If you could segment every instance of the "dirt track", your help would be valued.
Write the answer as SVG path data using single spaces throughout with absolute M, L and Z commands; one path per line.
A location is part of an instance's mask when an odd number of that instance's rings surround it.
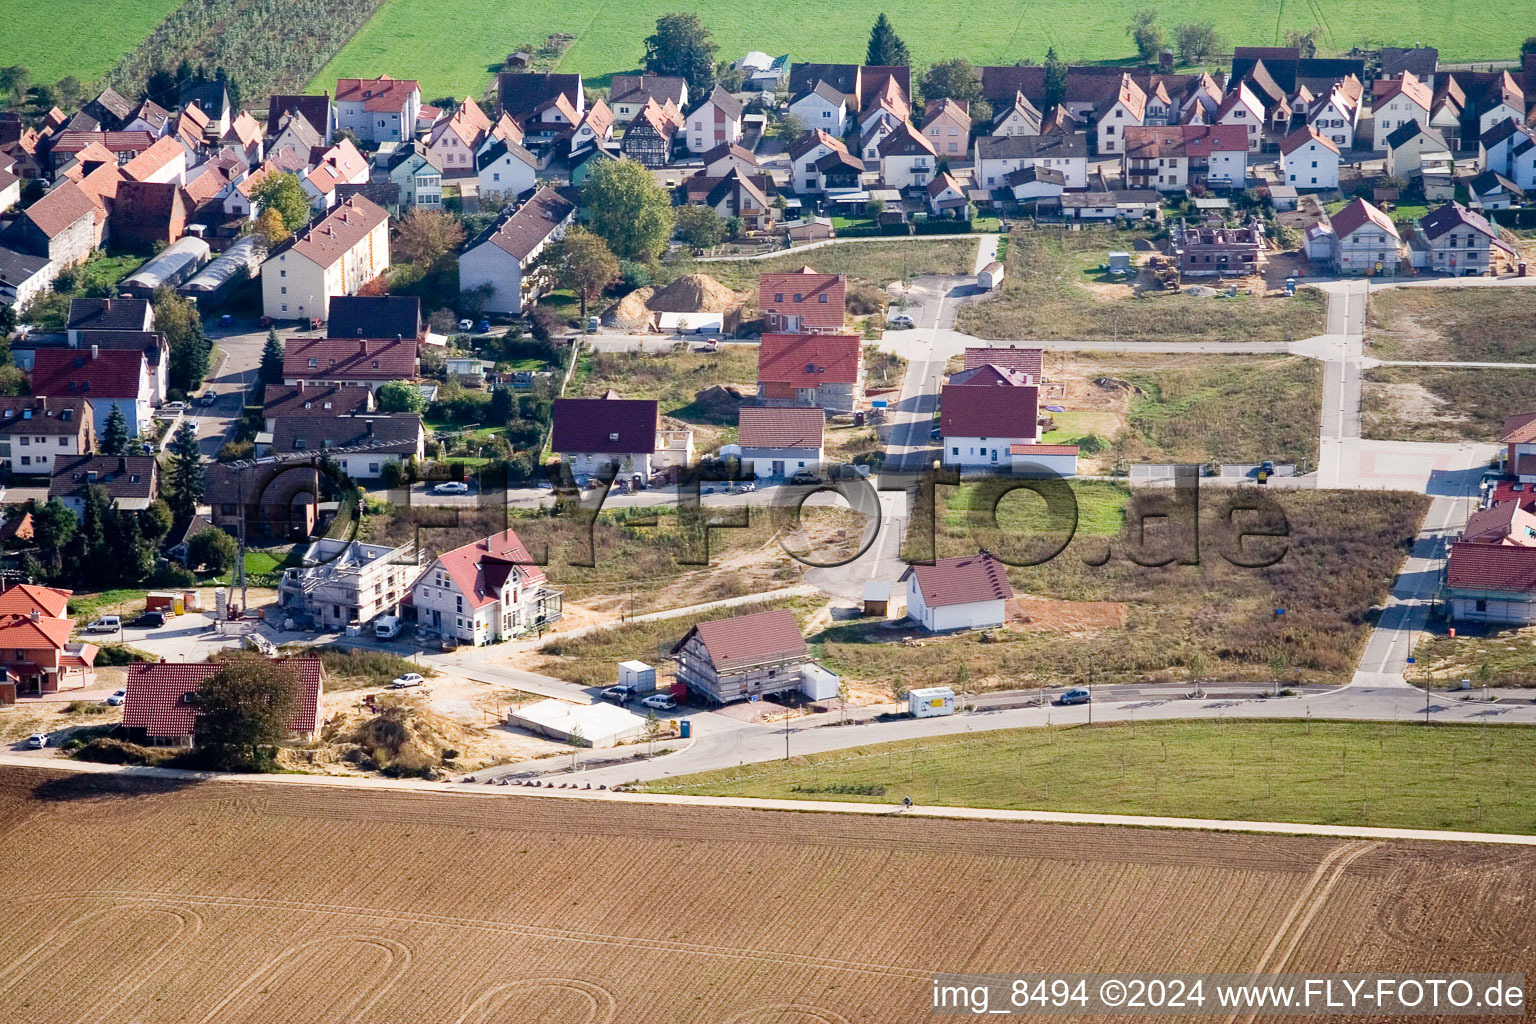
M 9 1020 L 264 1021 L 733 1022 L 819 1024 L 926 1019 L 930 973 L 1043 970 L 1532 970 L 1530 914 L 1536 852 L 1236 835 L 518 799 L 474 800 L 213 782 L 181 786 L 6 769 L 0 776 L 0 815 L 12 826 L 0 840 L 5 863 L 29 867 L 13 875 L 0 920 L 0 1012 Z

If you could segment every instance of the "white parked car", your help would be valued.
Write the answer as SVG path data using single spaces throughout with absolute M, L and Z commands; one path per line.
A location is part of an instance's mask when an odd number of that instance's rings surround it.
M 677 708 L 677 701 L 668 694 L 655 694 L 644 698 L 641 702 L 644 707 L 657 710 L 669 711 Z
M 444 482 L 433 487 L 433 493 L 444 495 L 469 493 L 469 484 L 462 482 Z
M 458 327 L 461 332 L 468 332 L 473 330 L 474 322 L 469 319 L 463 319 L 459 321 Z
M 124 704 L 126 696 L 126 689 L 120 689 L 115 691 L 106 699 L 105 703 L 110 706 L 119 706 Z
M 49 745 L 49 736 L 45 733 L 35 733 L 28 737 L 28 747 L 32 749 L 43 749 Z
M 424 677 L 417 673 L 407 673 L 393 680 L 389 687 L 393 689 L 401 689 L 419 686 L 424 683 Z
M 165 402 L 160 408 L 161 413 L 172 413 L 181 412 L 186 409 L 186 403 L 182 401 Z

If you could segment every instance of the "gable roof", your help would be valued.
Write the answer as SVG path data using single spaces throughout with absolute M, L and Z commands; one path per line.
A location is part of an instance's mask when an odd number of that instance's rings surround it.
M 34 434 L 76 436 L 91 429 L 93 410 L 88 399 L 41 396 L 0 397 L 0 434 Z
M 470 95 L 466 96 L 452 116 L 434 125 L 430 138 L 435 142 L 445 131 L 452 131 L 467 146 L 473 148 L 491 130 L 492 122 Z
M 275 133 L 280 122 L 286 113 L 295 112 L 305 120 L 311 128 L 322 134 L 330 118 L 331 106 L 329 92 L 324 92 L 318 95 L 302 95 L 274 94 L 269 96 L 269 105 L 267 122 L 269 133 Z
M 1026 373 L 1037 381 L 1043 378 L 1043 349 L 1017 347 L 1011 344 L 1007 346 L 979 346 L 967 347 L 964 352 L 964 368 L 969 369 L 989 364 Z
M 1433 95 L 1427 86 L 1412 73 L 1405 71 L 1399 78 L 1391 79 L 1377 78 L 1373 83 L 1373 110 L 1381 107 L 1401 94 L 1416 105 L 1428 111 L 1433 99 Z
M 544 572 L 537 566 L 515 531 L 509 529 L 440 554 L 428 571 L 440 566 L 470 605 L 476 608 L 492 603 L 509 573 L 514 573 L 530 584 L 542 583 L 546 578 Z
M 1024 371 L 1001 367 L 995 364 L 985 364 L 963 369 L 949 376 L 947 383 L 953 386 L 979 387 L 1004 386 L 1018 387 L 1029 386 L 1034 378 L 1030 378 Z
M 45 617 L 57 619 L 66 618 L 68 599 L 74 591 L 30 584 L 16 584 L 0 592 L 0 616 L 15 615 L 29 616 L 34 609 Z
M 1511 540 L 1518 546 L 1536 546 L 1536 515 L 1524 509 L 1518 500 L 1504 500 L 1475 512 L 1469 517 L 1461 536 L 1464 540 L 1488 543 Z
M 55 460 L 48 492 L 49 498 L 81 495 L 87 486 L 102 486 L 113 500 L 141 499 L 150 501 L 157 495 L 158 467 L 154 456 L 83 455 Z M 90 477 L 91 472 L 97 474 L 94 482 Z
M 478 153 L 475 162 L 477 172 L 481 171 L 495 163 L 504 156 L 510 154 L 531 168 L 537 168 L 538 160 L 534 155 L 518 143 L 503 139 L 497 138 Z
M 1504 422 L 1498 442 L 1503 444 L 1536 442 L 1536 412 L 1526 412 L 1510 416 Z
M 583 100 L 580 74 L 563 74 L 532 72 L 503 72 L 497 74 L 498 96 L 502 112 L 514 118 L 524 118 L 537 113 L 558 96 L 565 97 L 570 107 Z
M 942 437 L 977 437 L 1000 438 L 1034 437 L 1038 431 L 1038 388 L 1033 386 L 1023 387 L 982 387 L 945 384 L 940 394 L 941 432 Z
M 515 210 L 506 212 L 465 247 L 465 252 L 486 244 L 492 244 L 520 261 L 525 260 L 567 220 L 574 214 L 575 205 L 547 186 L 541 186 L 533 196 Z
M 367 446 L 368 450 L 384 454 L 414 454 L 423 438 L 423 428 L 420 416 L 414 412 L 387 414 L 329 416 L 301 415 L 275 417 L 272 434 L 271 448 L 274 453 L 284 453 Z
M 815 387 L 825 383 L 855 384 L 858 378 L 861 355 L 862 340 L 856 335 L 766 333 L 762 335 L 759 353 L 758 381 L 784 384 L 795 387 Z
M 754 152 L 734 142 L 722 142 L 705 152 L 700 159 L 705 167 L 719 160 L 729 157 L 742 161 L 752 167 L 759 167 L 759 162 Z
M 1452 200 L 1433 210 L 1419 220 L 1419 226 L 1426 238 L 1432 240 L 1459 227 L 1469 228 L 1491 238 L 1498 238 L 1497 233 L 1483 216 Z
M 740 120 L 745 110 L 740 100 L 717 83 L 702 105 L 712 105 L 723 112 L 729 120 Z
M 825 414 L 821 408 L 790 407 L 784 408 L 743 406 L 739 410 L 738 444 L 744 448 L 783 449 L 820 449 L 823 445 Z
M 930 565 L 912 564 L 904 572 L 899 581 L 914 577 L 926 607 L 942 607 L 1010 599 L 1014 596 L 1004 566 L 985 550 L 976 555 L 939 559 Z
M 397 80 L 385 75 L 372 79 L 337 79 L 336 102 L 362 102 L 366 111 L 402 111 L 408 103 L 412 93 L 419 93 L 419 83 L 414 80 Z
M 977 160 L 999 159 L 1087 158 L 1087 137 L 1081 133 L 1052 133 L 1038 136 L 981 136 L 976 141 Z
M 897 156 L 937 156 L 936 152 L 927 138 L 906 121 L 902 121 L 879 144 L 879 154 L 882 159 Z
M 1416 120 L 1410 119 L 1396 128 L 1387 136 L 1385 141 L 1388 149 L 1398 149 L 1416 137 L 1422 135 L 1433 141 L 1441 148 L 1448 150 L 1445 140 L 1439 131 L 1422 124 Z
M 617 454 L 652 454 L 656 448 L 656 436 L 660 420 L 659 406 L 657 400 L 610 398 L 557 398 L 553 404 L 552 449 L 563 454 L 592 453 Z
M 824 146 L 834 151 L 847 152 L 846 147 L 842 140 L 820 129 L 810 129 L 791 144 L 788 151 L 791 161 L 797 161 L 818 146 Z
M 32 389 L 34 394 L 40 395 L 89 398 L 98 402 L 104 399 L 137 399 L 145 378 L 146 357 L 141 349 L 118 350 L 101 348 L 94 356 L 90 350 L 48 348 L 36 350 L 32 374 Z
M 1282 154 L 1288 155 L 1308 144 L 1314 142 L 1336 154 L 1340 152 L 1338 146 L 1329 138 L 1319 133 L 1316 129 L 1308 124 L 1290 133 L 1281 141 L 1280 148 Z
M 194 735 L 197 714 L 196 705 L 186 700 L 186 695 L 193 693 L 222 668 L 221 662 L 135 664 L 128 666 L 123 714 L 124 727 L 145 730 L 149 736 L 168 738 Z M 292 734 L 308 734 L 315 731 L 319 720 L 324 671 L 319 657 L 282 659 L 295 671 L 300 691 L 289 729 Z
M 719 179 L 706 195 L 705 202 L 712 207 L 718 207 L 721 202 L 733 195 L 738 199 L 738 209 L 742 208 L 740 200 L 743 196 L 750 197 L 760 209 L 766 210 L 770 205 L 766 190 L 754 179 L 759 179 L 765 184 L 771 180 L 767 175 L 755 176 L 742 174 L 739 167 L 732 166 L 727 173 Z
M 283 374 L 285 379 L 339 379 L 398 380 L 415 376 L 419 342 L 414 335 L 403 339 L 333 338 L 286 338 Z
M 820 274 L 808 266 L 803 266 L 795 272 L 761 274 L 759 280 L 759 311 L 770 310 L 801 315 L 808 327 L 841 328 L 845 318 L 846 276 L 839 274 Z
M 1510 546 L 1457 541 L 1451 544 L 1446 569 L 1446 585 L 1454 589 L 1503 592 L 1529 595 L 1536 592 L 1536 547 Z
M 96 207 L 88 195 L 73 182 L 66 182 L 38 200 L 22 213 L 43 235 L 51 240 L 64 232 L 85 217 L 94 217 Z
M 1415 47 L 1411 48 L 1387 46 L 1382 46 L 1380 53 L 1380 73 L 1387 77 L 1398 75 L 1406 71 L 1422 78 L 1437 73 L 1438 63 L 1438 49 L 1431 47 Z
M 331 298 L 326 332 L 330 338 L 417 338 L 421 332 L 421 299 L 415 296 L 335 296 Z
M 638 102 L 643 98 L 653 98 L 659 104 L 669 100 L 680 106 L 687 88 L 687 81 L 680 77 L 648 74 L 636 75 L 618 74 L 611 77 L 609 90 L 610 104 L 621 102 Z
M 1369 222 L 1380 228 L 1394 239 L 1401 239 L 1398 231 L 1390 218 L 1381 210 L 1363 199 L 1356 198 L 1330 218 L 1331 226 L 1338 237 L 1343 238 Z
M 361 196 L 354 196 L 339 205 L 321 221 L 312 224 L 280 247 L 269 257 L 269 261 L 279 255 L 292 250 L 322 267 L 329 267 L 380 225 L 388 221 L 388 212 Z
M 157 138 L 147 130 L 95 132 L 67 130 L 60 133 L 51 146 L 52 154 L 66 154 L 78 152 L 94 142 L 114 153 L 140 153 L 150 148 Z
M 605 138 L 615 121 L 615 115 L 606 102 L 599 97 L 588 109 L 581 119 L 581 125 L 586 127 L 598 138 Z M 506 139 L 502 141 L 520 141 L 516 139 Z
M 301 383 L 297 385 L 268 384 L 265 388 L 263 411 L 264 418 L 311 416 L 332 417 L 370 412 L 372 404 L 372 389 L 344 384 L 318 385 Z
M 66 329 L 73 330 L 125 331 L 142 332 L 147 324 L 152 325 L 151 305 L 148 299 L 122 297 L 118 298 L 71 298 Z
M 288 132 L 297 144 L 303 147 L 306 154 L 315 147 L 324 145 L 323 129 L 315 126 L 302 111 L 296 110 L 285 114 L 276 122 L 269 122 L 269 132 L 274 138 Z
M 40 616 L 37 620 L 31 619 L 29 614 L 14 614 L 0 618 L 0 649 L 64 651 L 75 624 L 72 619 Z
M 697 635 L 716 671 L 730 671 L 774 661 L 804 658 L 808 648 L 793 614 L 784 608 L 696 623 L 673 649 L 674 653 L 681 649 L 693 636 Z

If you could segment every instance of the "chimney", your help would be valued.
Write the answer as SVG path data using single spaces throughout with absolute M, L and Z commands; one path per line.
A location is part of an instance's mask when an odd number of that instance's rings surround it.
M 30 613 L 30 620 L 35 623 L 40 622 L 40 612 L 34 608 Z
M 126 472 L 126 457 L 119 456 L 118 467 L 119 472 Z
M 366 356 L 368 353 L 368 339 L 364 338 L 360 340 L 360 354 Z
M 99 357 L 99 344 L 91 344 L 91 358 L 93 361 Z

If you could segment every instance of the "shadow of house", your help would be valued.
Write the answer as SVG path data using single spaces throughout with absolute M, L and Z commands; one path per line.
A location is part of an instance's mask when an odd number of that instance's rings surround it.
M 297 462 L 264 462 L 209 466 L 207 497 L 212 524 L 238 537 L 243 534 L 246 544 L 261 545 L 306 539 L 316 531 L 322 497 L 321 472 L 316 459 Z

